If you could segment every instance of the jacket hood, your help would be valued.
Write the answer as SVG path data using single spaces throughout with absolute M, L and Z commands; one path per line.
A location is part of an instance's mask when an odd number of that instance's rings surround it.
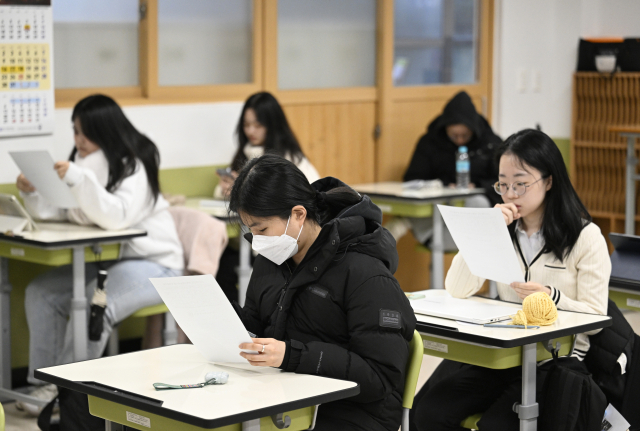
M 445 127 L 454 124 L 464 124 L 471 129 L 476 137 L 481 136 L 483 127 L 483 118 L 477 112 L 469 95 L 465 92 L 461 91 L 450 100 L 445 107 L 442 114 L 431 123 L 428 128 L 428 132 L 442 132 Z
M 322 230 L 316 241 L 320 246 L 327 245 L 331 242 L 331 238 L 337 236 L 339 242 L 337 250 L 333 249 L 334 254 L 332 257 L 338 256 L 348 251 L 366 254 L 382 261 L 391 273 L 395 273 L 398 265 L 398 256 L 395 239 L 386 229 L 381 226 L 382 218 L 382 213 L 379 207 L 372 202 L 368 196 L 362 194 L 360 201 L 353 205 L 338 210 L 338 214 L 322 226 Z M 326 177 L 311 184 L 318 192 L 327 193 L 339 187 L 350 187 L 336 178 Z

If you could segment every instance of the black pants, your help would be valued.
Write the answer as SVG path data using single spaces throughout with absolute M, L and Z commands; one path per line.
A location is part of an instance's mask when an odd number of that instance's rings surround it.
M 521 366 L 504 370 L 496 370 L 470 365 L 455 365 L 450 361 L 444 361 L 433 375 L 435 383 L 428 381 L 416 396 L 411 414 L 411 431 L 463 430 L 460 424 L 465 418 L 474 414 L 482 413 L 482 418 L 478 425 L 481 430 L 517 431 L 519 427 L 519 418 L 512 408 L 515 402 L 521 402 Z M 537 369 L 536 398 L 542 410 L 540 395 L 546 374 L 545 369 Z M 442 374 L 445 370 L 448 374 L 443 378 Z

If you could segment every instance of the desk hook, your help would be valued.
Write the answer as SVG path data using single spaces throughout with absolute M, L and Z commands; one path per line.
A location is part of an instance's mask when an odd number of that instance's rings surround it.
M 553 340 L 549 340 L 545 343 L 543 343 L 543 347 L 549 352 L 553 354 L 558 354 L 560 350 L 561 344 L 560 342 L 556 342 L 555 349 L 553 346 Z
M 291 420 L 290 416 L 286 416 L 282 413 L 278 413 L 278 414 L 270 416 L 272 421 L 277 428 L 279 429 L 283 429 L 288 428 L 291 424 Z

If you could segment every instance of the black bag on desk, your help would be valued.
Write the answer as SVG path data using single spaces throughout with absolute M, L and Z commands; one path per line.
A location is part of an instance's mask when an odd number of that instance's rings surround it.
M 550 367 L 543 386 L 542 405 L 538 429 L 548 431 L 601 431 L 604 414 L 608 403 L 605 395 L 594 381 L 590 374 L 586 373 L 581 362 L 574 358 L 563 357 L 559 359 L 554 352 L 554 360 L 541 367 Z
M 89 412 L 88 400 L 87 395 L 64 388 L 58 387 L 59 394 L 57 398 L 51 401 L 42 411 L 38 418 L 37 425 L 43 431 L 104 431 L 105 427 L 105 420 L 91 415 Z M 52 412 L 56 402 L 59 402 L 60 410 L 60 420 L 58 424 L 51 423 Z

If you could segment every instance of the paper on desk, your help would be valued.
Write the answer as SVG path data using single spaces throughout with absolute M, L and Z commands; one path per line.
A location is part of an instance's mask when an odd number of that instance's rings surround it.
M 497 208 L 464 208 L 438 205 L 439 210 L 450 232 L 452 237 L 470 270 L 475 276 L 507 284 L 525 281 L 516 253 L 501 211 Z
M 198 350 L 208 361 L 217 362 L 233 362 L 248 363 L 240 354 L 239 344 L 252 341 L 239 317 L 213 276 L 209 275 L 190 276 L 159 278 L 151 278 L 150 280 L 169 309 L 172 315 L 178 324 Z
M 77 202 L 69 187 L 60 179 L 57 173 L 54 169 L 54 162 L 48 151 L 20 151 L 18 152 L 9 152 L 14 161 L 18 166 L 20 170 L 42 196 L 53 205 L 62 208 L 78 208 Z

